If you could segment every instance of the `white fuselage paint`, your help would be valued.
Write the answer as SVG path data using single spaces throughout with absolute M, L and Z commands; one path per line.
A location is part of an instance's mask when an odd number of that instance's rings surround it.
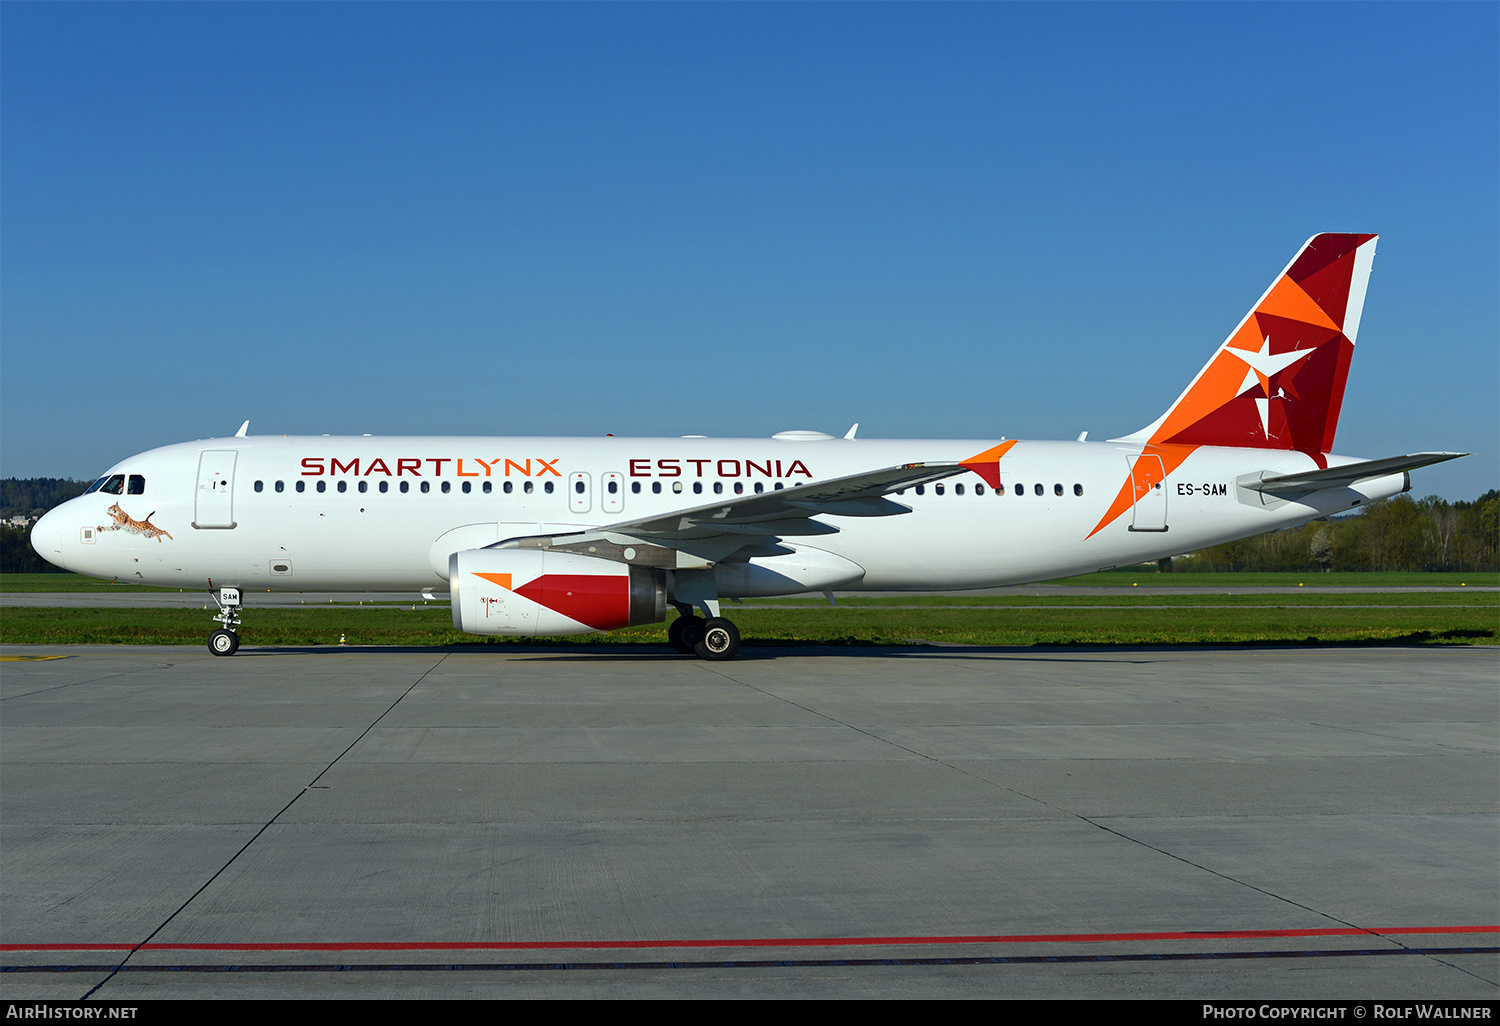
M 47 560 L 78 573 L 169 587 L 364 591 L 446 589 L 447 554 L 516 536 L 597 527 L 700 506 L 761 486 L 768 490 L 909 463 L 962 462 L 993 447 L 995 441 L 408 437 L 235 437 L 166 446 L 123 460 L 107 473 L 140 476 L 145 485 L 138 495 L 90 492 L 50 511 L 33 529 L 33 544 Z M 864 578 L 839 585 L 839 591 L 967 589 L 1039 581 L 1157 558 L 1305 522 L 1402 491 L 1401 473 L 1267 505 L 1236 486 L 1236 478 L 1261 472 L 1294 473 L 1316 469 L 1312 457 L 1290 451 L 1200 447 L 1168 476 L 1164 489 L 1089 536 L 1118 495 L 1142 447 L 1128 442 L 1019 442 L 998 464 L 1005 491 L 998 493 L 972 472 L 888 496 L 913 512 L 887 517 L 819 516 L 839 533 L 784 539 L 789 547 L 824 551 L 862 566 Z M 169 533 L 170 539 L 116 525 L 108 510 L 116 503 L 129 518 Z M 204 478 L 232 452 L 235 457 L 210 488 Z M 1167 530 L 1131 530 L 1138 514 L 1144 527 L 1165 525 Z M 1331 455 L 1330 466 L 1355 461 Z

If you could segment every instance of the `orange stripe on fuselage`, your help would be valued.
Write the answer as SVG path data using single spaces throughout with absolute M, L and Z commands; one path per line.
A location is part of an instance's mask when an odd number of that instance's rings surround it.
M 1091 537 L 1116 520 L 1156 484 L 1165 482 L 1165 478 L 1177 469 L 1200 446 L 1192 445 L 1161 445 L 1147 444 L 1126 478 L 1113 502 L 1103 517 L 1087 537 Z M 1140 458 L 1154 454 L 1161 458 L 1164 473 L 1158 481 L 1154 461 L 1143 467 L 1140 466 Z

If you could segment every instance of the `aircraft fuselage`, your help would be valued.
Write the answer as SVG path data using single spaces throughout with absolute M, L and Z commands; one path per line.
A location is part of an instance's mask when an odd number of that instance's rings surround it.
M 168 587 L 232 586 L 252 590 L 415 590 L 447 587 L 449 554 L 527 535 L 573 532 L 895 465 L 957 463 L 994 446 L 994 441 L 611 438 L 235 437 L 166 446 L 121 461 L 100 480 L 122 479 L 120 494 L 98 489 L 59 506 L 33 529 L 35 547 L 50 561 L 83 574 Z M 1143 446 L 1132 443 L 1019 441 L 998 460 L 999 489 L 973 471 L 889 495 L 912 512 L 894 516 L 821 516 L 837 533 L 783 539 L 790 547 L 830 552 L 862 567 L 862 577 L 838 585 L 839 590 L 927 590 L 976 588 L 1033 582 L 1176 554 L 1300 523 L 1400 492 L 1407 484 L 1400 473 L 1275 504 L 1236 483 L 1247 474 L 1316 470 L 1315 458 L 1299 452 L 1201 446 L 1101 526 L 1142 458 Z M 1329 455 L 1329 467 L 1358 461 Z M 739 594 L 728 579 L 719 594 Z

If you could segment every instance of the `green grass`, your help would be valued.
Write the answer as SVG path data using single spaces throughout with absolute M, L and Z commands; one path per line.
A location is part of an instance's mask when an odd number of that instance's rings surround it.
M 1466 573 L 1446 572 L 1288 572 L 1157 572 L 1153 566 L 1139 566 L 1056 580 L 1048 583 L 1075 586 L 1102 587 L 1160 586 L 1181 587 L 1206 587 L 1249 586 L 1370 588 L 1375 587 L 1500 587 L 1500 573 L 1479 571 Z
M 1204 604 L 1187 603 L 1170 609 L 1143 609 L 1126 602 L 1106 608 L 1079 608 L 1076 603 L 1052 602 L 1040 608 L 962 608 L 963 599 L 909 609 L 863 606 L 775 608 L 762 604 L 725 608 L 749 644 L 804 643 L 886 645 L 923 641 L 995 646 L 1370 643 L 1429 643 L 1494 644 L 1500 641 L 1500 607 L 1491 593 L 1489 603 L 1422 608 L 1398 605 L 1346 609 L 1323 603 L 1243 604 L 1216 609 L 1222 596 L 1204 596 Z M 249 608 L 241 634 L 244 645 L 390 645 L 423 646 L 525 644 L 511 639 L 478 638 L 453 631 L 448 607 L 433 605 L 415 608 Z M 202 610 L 7 608 L 0 611 L 0 644 L 203 644 L 214 624 Z M 666 644 L 664 624 L 600 634 L 544 639 L 549 643 Z
M 1377 573 L 1287 574 L 1156 573 L 1145 567 L 1141 572 L 1119 570 L 1069 579 L 1064 584 L 1117 586 L 1118 594 L 1067 596 L 1041 584 L 1020 595 L 924 595 L 840 598 L 837 609 L 816 597 L 761 599 L 724 607 L 749 643 L 904 644 L 915 640 L 994 646 L 1366 643 L 1497 643 L 1500 639 L 1500 595 L 1477 589 L 1500 585 L 1500 575 Z M 479 638 L 453 631 L 447 603 L 366 604 L 361 607 L 256 608 L 251 601 L 241 633 L 245 645 L 406 645 L 410 646 L 527 644 L 519 639 Z M 9 608 L 0 610 L 0 644 L 202 644 L 214 625 L 204 610 Z M 173 590 L 110 583 L 72 574 L 0 575 L 0 592 L 157 592 Z M 543 639 L 548 643 L 666 644 L 665 625 L 650 625 L 598 635 Z M 1444 590 L 1419 592 L 1328 592 L 1319 587 L 1440 587 Z M 1292 586 L 1304 587 L 1291 593 L 1223 594 L 1224 587 Z M 1181 593 L 1145 595 L 1130 586 L 1177 586 Z
M 115 583 L 72 573 L 8 573 L 0 575 L 0 593 L 40 592 L 45 593 L 67 593 L 101 591 L 114 592 L 175 592 L 189 589 L 168 589 L 136 584 Z M 200 590 L 206 595 L 206 588 Z
M 1418 607 L 1423 605 L 1500 608 L 1500 595 L 1476 589 L 1429 592 L 1322 592 L 1312 589 L 1294 592 L 1256 593 L 1190 592 L 1183 594 L 1143 594 L 1138 592 L 1098 595 L 1051 595 L 1041 586 L 1034 592 L 1022 595 L 968 595 L 964 594 L 891 596 L 870 597 L 857 595 L 837 596 L 838 606 L 861 609 L 934 607 L 957 608 L 994 608 L 1038 606 L 1143 608 L 1189 606 L 1387 606 Z M 826 607 L 829 603 L 821 596 L 801 596 L 745 600 L 747 607 Z

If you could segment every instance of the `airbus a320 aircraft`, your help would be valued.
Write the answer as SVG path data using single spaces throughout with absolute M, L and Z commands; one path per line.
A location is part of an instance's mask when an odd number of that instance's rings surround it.
M 474 634 L 553 636 L 663 621 L 672 606 L 671 646 L 707 659 L 731 659 L 740 647 L 738 631 L 719 611 L 722 598 L 842 591 L 967 589 L 1034 582 L 1149 560 L 1302 523 L 1410 489 L 1409 470 L 1465 454 L 1428 452 L 1367 461 L 1331 453 L 1376 243 L 1374 234 L 1321 234 L 1308 241 L 1166 413 L 1141 431 L 1105 442 L 874 440 L 789 430 L 766 439 L 656 438 L 326 437 L 235 437 L 164 446 L 125 460 L 35 524 L 32 544 L 50 562 L 80 573 L 152 585 L 209 588 L 221 608 L 208 646 L 217 656 L 235 653 L 244 590 L 448 590 L 455 627 Z

